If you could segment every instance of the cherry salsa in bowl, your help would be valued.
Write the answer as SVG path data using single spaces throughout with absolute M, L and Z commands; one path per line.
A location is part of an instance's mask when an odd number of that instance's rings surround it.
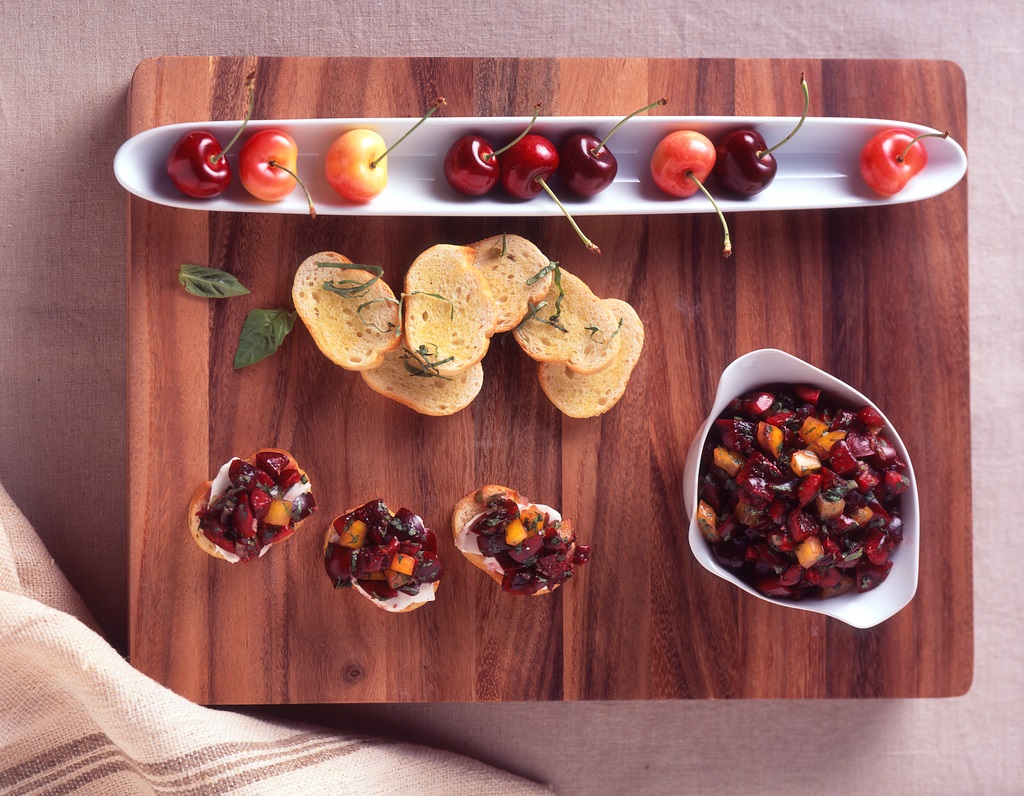
M 892 556 L 903 540 L 902 496 L 910 486 L 908 467 L 891 442 L 884 417 L 871 405 L 849 407 L 819 387 L 806 384 L 772 384 L 745 393 L 730 401 L 710 426 L 701 453 L 695 520 L 717 563 L 763 596 L 794 601 L 870 591 L 886 580 L 893 566 Z
M 796 611 L 828 616 L 857 628 L 871 628 L 891 618 L 911 603 L 917 591 L 922 526 L 918 486 L 909 452 L 896 427 L 870 398 L 839 378 L 785 351 L 766 347 L 738 356 L 721 373 L 712 405 L 694 437 L 684 462 L 683 497 L 689 523 L 688 542 L 695 560 L 710 573 L 762 601 Z M 871 529 L 882 532 L 886 540 L 870 549 L 878 564 L 867 555 Z M 824 425 L 803 425 L 810 416 Z M 861 436 L 875 447 L 867 453 Z M 872 510 L 871 518 L 859 510 L 862 505 Z M 708 543 L 717 536 L 730 544 Z M 759 454 L 743 472 L 753 452 Z M 710 528 L 708 507 L 716 523 Z M 858 584 L 858 565 L 865 579 Z M 802 482 L 806 475 L 823 476 Z M 894 464 L 897 473 L 885 477 Z

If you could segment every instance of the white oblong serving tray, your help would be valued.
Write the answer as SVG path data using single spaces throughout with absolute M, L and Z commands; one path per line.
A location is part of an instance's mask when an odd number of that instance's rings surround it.
M 127 191 L 149 201 L 175 207 L 213 211 L 308 214 L 309 209 L 301 187 L 280 202 L 268 203 L 251 197 L 238 180 L 237 157 L 246 138 L 261 129 L 280 128 L 295 138 L 299 150 L 297 172 L 311 193 L 318 215 L 532 217 L 561 215 L 558 207 L 544 192 L 528 201 L 512 199 L 499 186 L 482 198 L 464 197 L 449 186 L 443 175 L 443 157 L 452 143 L 465 134 L 483 134 L 497 150 L 520 134 L 529 121 L 528 117 L 446 117 L 428 119 L 388 156 L 388 184 L 384 192 L 367 204 L 351 204 L 332 191 L 324 173 L 324 154 L 336 137 L 351 129 L 367 128 L 378 132 L 390 147 L 419 120 L 400 118 L 252 120 L 227 156 L 234 176 L 224 194 L 208 200 L 184 197 L 172 184 L 165 170 L 166 156 L 179 137 L 192 130 L 207 130 L 225 146 L 241 125 L 239 121 L 181 123 L 154 128 L 133 136 L 120 147 L 113 162 L 116 178 Z M 860 149 L 877 132 L 894 126 L 916 134 L 942 132 L 916 124 L 892 120 L 810 116 L 793 139 L 774 153 L 779 167 L 775 181 L 759 194 L 747 199 L 720 198 L 711 180 L 709 187 L 724 212 L 840 208 L 905 203 L 932 198 L 957 185 L 967 170 L 966 154 L 953 138 L 923 138 L 929 158 L 926 167 L 892 198 L 877 197 L 864 183 L 859 172 Z M 573 215 L 646 215 L 714 212 L 711 204 L 702 193 L 683 199 L 667 196 L 655 186 L 649 170 L 650 157 L 658 141 L 673 130 L 698 130 L 715 142 L 722 134 L 737 128 L 756 128 L 770 146 L 785 138 L 797 123 L 798 117 L 639 116 L 624 123 L 607 144 L 618 160 L 618 177 L 604 192 L 585 200 L 576 199 L 554 178 L 550 185 Z M 588 132 L 602 138 L 621 117 L 540 117 L 532 131 L 549 137 L 556 146 L 574 132 Z

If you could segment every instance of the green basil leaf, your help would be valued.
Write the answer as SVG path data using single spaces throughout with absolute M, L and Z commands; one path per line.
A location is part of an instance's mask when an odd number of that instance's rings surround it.
M 253 364 L 275 353 L 293 327 L 298 313 L 279 309 L 274 310 L 252 309 L 244 322 L 234 360 L 234 368 L 239 369 Z
M 178 278 L 188 293 L 205 298 L 223 298 L 247 294 L 250 292 L 236 277 L 220 269 L 186 263 L 181 266 Z

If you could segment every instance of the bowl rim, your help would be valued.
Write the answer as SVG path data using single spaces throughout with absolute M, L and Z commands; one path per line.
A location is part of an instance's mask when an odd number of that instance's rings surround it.
M 737 357 L 723 370 L 719 379 L 713 404 L 691 443 L 684 470 L 684 501 L 689 519 L 688 538 L 692 554 L 705 569 L 759 599 L 780 606 L 829 616 L 857 628 L 871 628 L 892 617 L 910 603 L 916 593 L 919 576 L 920 528 L 920 504 L 917 478 L 906 446 L 895 427 L 877 404 L 850 384 L 794 355 L 777 348 L 761 348 Z M 901 513 L 904 523 L 904 538 L 893 554 L 893 572 L 875 589 L 864 593 L 852 592 L 832 598 L 789 601 L 761 594 L 718 563 L 695 521 L 700 471 L 700 455 L 714 421 L 733 398 L 758 387 L 774 383 L 808 383 L 830 392 L 842 403 L 862 402 L 878 411 L 886 426 L 886 436 L 906 465 L 910 486 L 901 497 Z M 786 374 L 762 376 L 769 369 Z M 793 379 L 788 374 L 802 374 L 801 378 Z

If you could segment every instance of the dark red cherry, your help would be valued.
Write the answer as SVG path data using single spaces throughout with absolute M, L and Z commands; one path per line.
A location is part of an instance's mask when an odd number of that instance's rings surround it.
M 231 181 L 231 170 L 220 144 L 212 134 L 204 131 L 192 131 L 180 138 L 168 154 L 166 165 L 168 175 L 175 187 L 185 195 L 196 198 L 210 198 L 223 192 Z
M 617 173 L 617 160 L 609 148 L 603 145 L 597 137 L 584 133 L 578 133 L 573 135 L 563 143 L 559 151 L 560 161 L 558 171 L 559 176 L 569 191 L 580 197 L 591 197 L 602 191 L 612 183 Z
M 481 135 L 467 135 L 455 141 L 446 154 L 443 165 L 445 178 L 451 187 L 463 194 L 471 196 L 482 196 L 491 190 L 498 182 L 500 171 L 499 161 L 490 143 Z
M 546 181 L 557 171 L 559 164 L 559 153 L 550 140 L 537 134 L 527 134 L 509 148 L 504 155 L 500 176 L 500 181 L 505 190 L 511 195 L 520 199 L 529 199 L 540 193 L 543 187 L 540 181 Z
M 777 171 L 777 162 L 772 154 L 767 154 L 767 146 L 763 137 L 759 132 L 749 129 L 738 129 L 730 132 L 723 136 L 716 145 L 716 158 L 713 173 L 723 191 L 738 197 L 746 197 L 755 195 L 765 189 L 775 178 Z

